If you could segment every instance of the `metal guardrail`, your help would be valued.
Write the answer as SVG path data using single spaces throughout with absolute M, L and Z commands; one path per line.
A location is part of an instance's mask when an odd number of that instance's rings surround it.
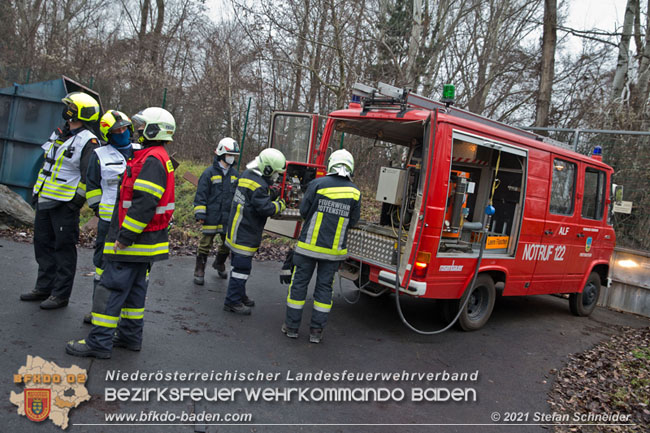
M 616 247 L 611 260 L 612 265 L 610 271 L 610 278 L 614 281 L 650 290 L 650 253 L 648 252 L 634 250 Z
M 611 283 L 610 287 L 603 287 L 600 298 L 599 305 L 606 306 L 614 309 L 650 317 L 650 253 L 646 252 L 617 247 L 612 256 L 609 276 Z

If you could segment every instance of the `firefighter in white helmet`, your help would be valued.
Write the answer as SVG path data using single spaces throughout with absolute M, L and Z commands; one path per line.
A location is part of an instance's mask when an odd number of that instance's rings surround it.
M 223 310 L 243 315 L 251 314 L 250 306 L 255 304 L 246 294 L 246 282 L 250 274 L 252 266 L 252 259 L 261 244 L 263 230 L 268 217 L 281 213 L 287 207 L 283 199 L 272 200 L 269 188 L 286 169 L 286 159 L 280 150 L 269 148 L 261 151 L 259 155 L 251 162 L 247 164 L 247 168 L 238 179 L 230 213 L 226 235 L 226 245 L 231 249 L 231 273 L 226 297 Z
M 45 152 L 45 159 L 33 189 L 33 198 L 36 204 L 36 213 L 34 227 L 34 245 L 35 257 L 38 264 L 38 276 L 33 291 L 19 295 L 22 301 L 43 301 L 39 306 L 44 309 L 54 309 L 67 306 L 72 289 L 76 269 L 77 257 L 76 245 L 79 237 L 79 221 L 80 209 L 86 201 L 86 172 L 93 150 L 99 143 L 94 131 L 100 114 L 100 106 L 92 96 L 82 92 L 71 92 L 61 100 L 65 105 L 62 115 L 66 122 L 64 126 L 56 130 L 42 147 Z
M 176 128 L 175 120 L 171 113 L 161 107 L 151 107 L 141 111 L 132 117 L 135 128 L 141 134 L 138 141 L 143 148 L 134 152 L 133 158 L 129 160 L 120 186 L 118 199 L 112 217 L 103 252 L 105 270 L 94 292 L 92 318 L 93 328 L 85 339 L 67 342 L 66 352 L 71 355 L 84 357 L 111 358 L 113 346 L 135 351 L 141 350 L 149 269 L 153 262 L 167 259 L 169 252 L 168 229 L 175 206 L 174 199 L 174 166 L 163 144 L 171 141 Z
M 194 200 L 194 209 L 195 219 L 202 224 L 202 236 L 199 242 L 194 273 L 194 284 L 204 285 L 205 266 L 213 243 L 214 237 L 218 234 L 221 240 L 216 257 L 212 265 L 221 278 L 227 278 L 225 267 L 225 262 L 229 254 L 229 250 L 225 243 L 225 232 L 235 189 L 235 183 L 239 175 L 234 165 L 240 153 L 238 144 L 234 139 L 228 137 L 221 139 L 216 148 L 212 165 L 205 169 L 199 180 Z
M 310 327 L 310 343 L 320 343 L 332 304 L 332 287 L 335 275 L 341 262 L 347 258 L 346 238 L 348 228 L 355 226 L 360 218 L 360 191 L 350 179 L 354 170 L 354 159 L 347 150 L 341 149 L 332 153 L 328 161 L 328 172 L 326 176 L 311 181 L 300 205 L 300 213 L 304 221 L 293 256 L 294 269 L 288 291 L 285 321 L 282 326 L 282 332 L 290 338 L 297 338 L 308 288 L 313 273 L 317 268 L 317 273 Z

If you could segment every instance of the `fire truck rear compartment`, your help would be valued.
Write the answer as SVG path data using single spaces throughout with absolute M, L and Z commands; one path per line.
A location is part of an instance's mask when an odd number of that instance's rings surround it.
M 362 211 L 362 219 L 356 227 L 348 230 L 347 246 L 350 258 L 343 267 L 342 276 L 354 281 L 367 292 L 380 294 L 388 289 L 369 280 L 377 279 L 378 268 L 394 272 L 397 260 L 398 234 L 402 225 L 402 255 L 407 248 L 408 235 L 413 215 L 417 215 L 415 208 L 418 194 L 422 193 L 421 174 L 424 170 L 425 159 L 422 146 L 429 123 L 422 121 L 396 121 L 369 118 L 357 120 L 336 120 L 336 132 L 330 141 L 330 147 L 338 149 L 342 141 L 345 148 L 349 143 L 360 144 L 369 152 L 374 152 L 368 156 L 373 159 L 386 161 L 373 167 L 376 181 L 371 185 L 361 185 L 364 197 L 362 206 L 368 206 L 370 199 L 380 203 L 380 212 L 369 218 L 369 212 Z

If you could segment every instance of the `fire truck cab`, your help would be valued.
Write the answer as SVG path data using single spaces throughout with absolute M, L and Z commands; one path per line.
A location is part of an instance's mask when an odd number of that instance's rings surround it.
M 309 180 L 325 174 L 325 163 L 331 151 L 340 148 L 361 149 L 366 161 L 373 161 L 373 152 L 389 163 L 374 166 L 377 182 L 369 198 L 381 202 L 381 212 L 348 230 L 348 260 L 343 263 L 339 275 L 354 282 L 361 291 L 375 297 L 398 289 L 402 295 L 440 300 L 444 314 L 450 321 L 464 305 L 458 323 L 463 330 L 480 329 L 490 317 L 498 291 L 507 296 L 546 294 L 568 294 L 571 313 L 581 316 L 590 315 L 597 303 L 601 285 L 606 284 L 610 258 L 616 241 L 611 222 L 612 202 L 611 184 L 612 168 L 602 162 L 599 153 L 587 158 L 559 142 L 381 83 L 378 89 L 356 84 L 353 99 L 347 108 L 333 112 L 325 118 L 314 114 L 280 113 L 273 114 L 270 145 L 284 151 L 290 161 L 281 189 L 291 204 L 283 217 L 291 221 L 272 221 L 272 230 L 296 237 L 299 232 L 296 207 Z M 319 145 L 316 132 L 324 126 Z M 473 287 L 468 287 L 477 273 Z M 362 178 L 354 181 L 363 186 Z

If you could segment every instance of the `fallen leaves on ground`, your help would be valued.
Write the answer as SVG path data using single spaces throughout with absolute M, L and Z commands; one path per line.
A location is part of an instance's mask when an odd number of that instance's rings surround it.
M 636 426 L 593 425 L 583 426 L 555 426 L 555 432 L 646 432 L 650 423 L 650 328 L 623 328 L 623 332 L 585 352 L 571 355 L 567 366 L 558 372 L 552 369 L 551 374 L 557 374 L 556 381 L 549 395 L 549 402 L 552 412 L 560 414 L 568 414 L 573 422 L 574 414 L 599 419 L 598 416 L 611 416 L 615 414 L 629 414 L 632 418 L 627 422 Z M 600 421 L 599 424 L 618 424 L 611 419 L 607 421 Z
M 256 261 L 283 261 L 288 250 L 292 247 L 294 242 L 288 238 L 268 233 L 264 233 L 262 243 L 255 257 Z M 170 242 L 170 254 L 173 256 L 195 256 L 197 249 L 200 235 L 194 235 L 185 230 L 179 230 L 175 229 L 170 232 L 169 240 Z M 33 228 L 11 228 L 10 229 L 0 230 L 0 238 L 10 239 L 17 242 L 28 243 L 33 243 Z M 96 232 L 92 230 L 85 231 L 81 229 L 78 246 L 86 248 L 94 248 Z M 211 256 L 216 255 L 216 244 L 212 251 Z M 218 237 L 215 237 L 215 244 L 220 241 Z

